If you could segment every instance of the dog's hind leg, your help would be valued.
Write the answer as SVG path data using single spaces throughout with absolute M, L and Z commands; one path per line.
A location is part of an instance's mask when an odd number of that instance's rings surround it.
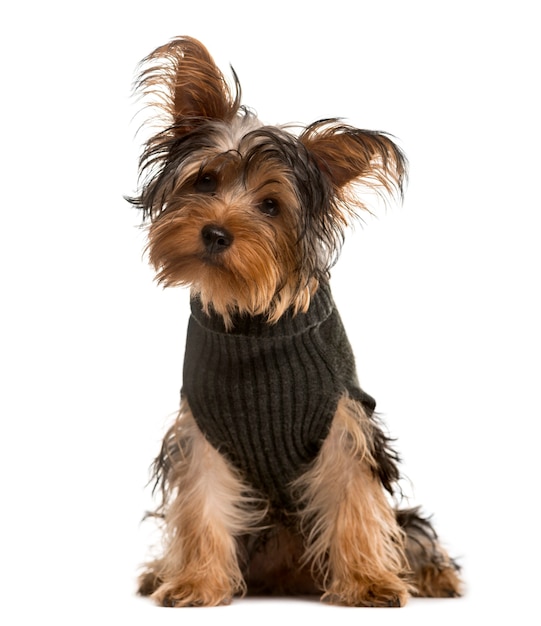
M 418 509 L 397 510 L 397 520 L 406 537 L 405 546 L 406 557 L 412 576 L 414 588 L 412 595 L 424 597 L 455 597 L 461 595 L 462 582 L 459 577 L 459 568 L 455 561 L 450 557 L 440 544 L 436 533 L 428 519 L 421 516 Z

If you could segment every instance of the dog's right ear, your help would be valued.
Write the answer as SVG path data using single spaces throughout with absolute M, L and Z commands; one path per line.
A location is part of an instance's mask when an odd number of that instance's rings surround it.
M 333 186 L 335 194 L 350 211 L 355 208 L 366 209 L 361 198 L 355 192 L 355 184 L 361 183 L 376 193 L 402 196 L 404 186 L 407 176 L 407 158 L 387 133 L 359 129 L 342 123 L 339 119 L 329 119 L 316 122 L 307 127 L 300 136 L 300 140 L 313 156 L 322 173 Z
M 148 100 L 150 105 L 157 106 L 170 117 L 168 126 L 176 136 L 181 136 L 193 130 L 203 122 L 210 120 L 230 121 L 236 114 L 239 108 L 241 92 L 238 79 L 233 69 L 235 94 L 233 94 L 224 77 L 207 50 L 199 41 L 189 37 L 180 37 L 163 46 L 159 47 L 141 62 L 141 70 L 135 86 L 136 93 Z

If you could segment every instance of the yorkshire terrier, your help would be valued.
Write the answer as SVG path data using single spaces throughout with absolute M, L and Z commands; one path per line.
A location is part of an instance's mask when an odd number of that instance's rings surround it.
M 195 39 L 182 36 L 155 50 L 142 63 L 135 90 L 159 109 L 163 129 L 146 141 L 140 163 L 140 189 L 130 200 L 148 221 L 148 255 L 161 285 L 191 287 L 191 315 L 188 326 L 179 417 L 166 434 L 152 471 L 162 499 L 154 515 L 164 527 L 163 553 L 145 566 L 138 592 L 165 606 L 211 606 L 225 604 L 241 594 L 318 594 L 332 603 L 354 606 L 403 606 L 410 596 L 450 597 L 461 594 L 458 567 L 441 546 L 429 520 L 416 509 L 398 510 L 393 503 L 399 477 L 398 457 L 375 412 L 375 400 L 359 386 L 352 351 L 331 294 L 328 274 L 339 252 L 346 225 L 367 206 L 359 196 L 359 187 L 389 197 L 402 193 L 407 161 L 389 134 L 357 129 L 336 119 L 320 120 L 295 133 L 291 126 L 265 126 L 251 110 L 241 105 L 240 83 L 232 67 L 233 87 L 229 85 L 204 46 Z

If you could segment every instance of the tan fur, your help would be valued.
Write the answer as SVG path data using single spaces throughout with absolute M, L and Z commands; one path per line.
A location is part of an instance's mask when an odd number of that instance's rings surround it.
M 157 603 L 178 606 L 212 606 L 229 603 L 234 594 L 245 592 L 245 585 L 237 560 L 236 536 L 252 531 L 266 513 L 256 506 L 260 503 L 246 495 L 249 491 L 228 463 L 205 439 L 199 430 L 188 408 L 184 405 L 176 422 L 168 434 L 169 441 L 176 444 L 170 448 L 174 456 L 163 513 L 166 533 L 163 557 L 151 563 L 141 578 L 141 593 L 150 592 Z
M 396 521 L 395 515 L 372 471 L 374 462 L 367 445 L 368 419 L 359 405 L 344 397 L 340 402 L 331 430 L 313 467 L 297 481 L 295 487 L 301 491 L 304 504 L 303 523 L 308 532 L 308 544 L 305 556 L 322 574 L 326 597 L 337 603 L 360 606 L 404 605 L 408 596 L 409 586 L 403 579 L 405 572 L 404 537 Z

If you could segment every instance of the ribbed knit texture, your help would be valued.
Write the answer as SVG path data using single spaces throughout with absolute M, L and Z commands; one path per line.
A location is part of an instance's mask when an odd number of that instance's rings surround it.
M 291 510 L 295 508 L 288 486 L 316 457 L 329 431 L 339 398 L 346 392 L 363 403 L 366 411 L 372 415 L 376 402 L 361 390 L 357 381 L 353 354 L 327 283 L 317 290 L 307 313 L 294 316 L 288 312 L 275 324 L 268 324 L 263 316 L 236 316 L 232 330 L 227 331 L 219 314 L 205 314 L 198 298 L 192 299 L 185 354 L 183 393 L 201 430 L 209 442 L 232 462 L 242 473 L 246 481 L 269 498 L 274 505 Z

